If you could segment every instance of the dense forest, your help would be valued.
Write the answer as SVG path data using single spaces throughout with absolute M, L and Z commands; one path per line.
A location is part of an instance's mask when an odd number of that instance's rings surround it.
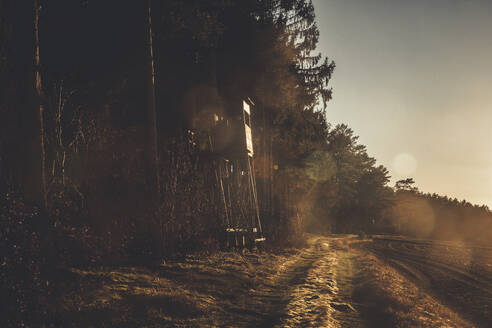
M 252 117 L 255 174 L 258 187 L 258 203 L 267 247 L 278 247 L 300 243 L 304 231 L 335 233 L 403 233 L 415 236 L 478 241 L 491 240 L 492 214 L 489 208 L 418 192 L 411 179 L 399 181 L 394 189 L 389 186 L 389 171 L 369 155 L 352 130 L 345 125 L 332 126 L 329 122 L 329 102 L 332 97 L 330 81 L 336 63 L 315 51 L 319 36 L 312 2 L 307 0 L 73 1 L 38 0 L 30 1 L 0 0 L 0 235 L 2 293 L 12 306 L 5 311 L 37 313 L 31 309 L 54 290 L 49 281 L 54 267 L 61 265 L 90 265 L 140 261 L 145 263 L 195 251 L 213 251 L 222 247 L 219 204 L 210 156 L 204 150 L 214 117 L 232 117 L 227 102 L 231 99 L 250 99 L 253 104 Z

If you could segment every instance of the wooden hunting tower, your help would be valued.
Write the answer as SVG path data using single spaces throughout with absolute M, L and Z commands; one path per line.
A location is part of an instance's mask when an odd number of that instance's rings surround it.
M 213 113 L 214 126 L 209 130 L 209 150 L 213 155 L 213 161 L 216 184 L 216 191 L 220 200 L 222 226 L 225 230 L 225 243 L 231 247 L 251 247 L 265 240 L 262 229 L 253 163 L 254 152 L 253 143 L 251 114 L 255 104 L 248 98 L 239 98 L 226 102 L 224 115 Z

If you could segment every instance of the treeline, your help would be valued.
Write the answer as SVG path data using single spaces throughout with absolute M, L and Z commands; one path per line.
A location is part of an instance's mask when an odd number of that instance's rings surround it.
M 413 178 L 397 181 L 395 188 L 395 197 L 394 204 L 388 212 L 385 224 L 392 232 L 423 238 L 430 238 L 442 240 L 452 240 L 477 244 L 490 244 L 492 237 L 492 211 L 485 205 L 473 205 L 465 200 L 461 201 L 436 194 L 420 192 L 414 185 Z

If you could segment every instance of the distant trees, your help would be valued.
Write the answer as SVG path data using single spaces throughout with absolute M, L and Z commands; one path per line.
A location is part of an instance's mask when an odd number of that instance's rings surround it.
M 396 232 L 421 237 L 427 237 L 448 240 L 457 240 L 486 243 L 491 238 L 492 218 L 492 213 L 487 206 L 473 205 L 464 200 L 460 201 L 433 193 L 433 194 L 420 192 L 414 185 L 415 181 L 411 178 L 396 181 L 394 196 L 395 201 L 390 213 L 390 219 L 389 224 L 392 224 Z

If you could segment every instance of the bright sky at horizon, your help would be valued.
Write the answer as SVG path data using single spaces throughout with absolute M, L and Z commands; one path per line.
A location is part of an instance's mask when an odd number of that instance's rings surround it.
M 314 0 L 320 36 L 318 49 L 337 64 L 331 83 L 334 93 L 327 109 L 327 119 L 332 124 L 347 123 L 360 138 L 360 143 L 367 146 L 368 153 L 389 169 L 392 176 L 391 185 L 397 180 L 413 176 L 420 191 L 440 194 L 492 207 L 492 128 L 492 1 L 476 0 L 391 1 L 387 0 Z

